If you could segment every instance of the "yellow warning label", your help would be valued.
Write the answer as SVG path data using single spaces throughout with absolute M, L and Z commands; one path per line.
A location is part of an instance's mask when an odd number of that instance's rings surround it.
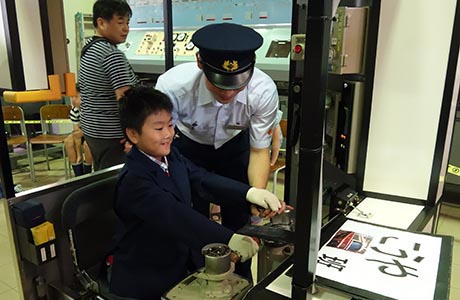
M 448 167 L 448 173 L 458 176 L 460 176 L 460 167 L 459 167 L 449 164 Z

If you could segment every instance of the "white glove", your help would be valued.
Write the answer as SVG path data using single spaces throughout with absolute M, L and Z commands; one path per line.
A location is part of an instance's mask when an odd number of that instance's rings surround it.
M 270 192 L 264 189 L 262 189 L 251 187 L 248 191 L 246 197 L 247 201 L 254 204 L 264 208 L 266 209 L 268 208 L 272 210 L 273 211 L 278 211 L 282 206 L 279 199 L 278 200 L 277 196 Z
M 228 244 L 231 250 L 238 254 L 241 258 L 241 262 L 244 262 L 251 258 L 258 252 L 259 248 L 258 244 L 250 237 L 248 236 L 238 234 L 234 233 L 236 234 L 233 234 Z

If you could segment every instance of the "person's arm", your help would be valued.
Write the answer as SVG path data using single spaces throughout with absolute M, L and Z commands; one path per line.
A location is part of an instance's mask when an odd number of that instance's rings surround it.
M 275 126 L 272 137 L 272 143 L 271 152 L 270 165 L 273 166 L 276 162 L 278 158 L 281 145 L 282 134 L 281 133 L 281 126 L 278 124 L 279 125 Z
M 115 90 L 116 98 L 118 100 L 122 97 L 123 97 L 125 92 L 132 87 L 130 86 L 124 86 Z
M 110 83 L 114 90 L 117 101 L 123 96 L 125 92 L 133 86 L 138 83 L 137 78 L 123 53 L 119 51 L 113 51 L 103 59 L 102 66 L 104 70 Z
M 270 170 L 270 161 L 269 148 L 264 148 L 260 149 L 251 147 L 249 164 L 248 171 L 249 182 L 251 186 L 258 188 L 265 189 L 268 181 Z M 271 218 L 278 214 L 282 213 L 286 208 L 293 209 L 290 205 L 288 208 L 284 202 L 285 201 L 281 201 L 281 207 L 279 210 L 263 209 L 254 205 L 251 205 L 251 214 L 255 216 Z
M 249 164 L 248 169 L 248 174 L 249 184 L 254 187 L 259 188 L 266 188 L 269 176 L 270 168 L 270 159 L 269 148 L 257 148 L 251 147 L 250 152 Z

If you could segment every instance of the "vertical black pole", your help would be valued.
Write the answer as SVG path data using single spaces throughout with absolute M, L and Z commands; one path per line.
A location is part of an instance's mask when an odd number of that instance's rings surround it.
M 6 130 L 4 124 L 3 114 L 0 109 L 0 177 L 2 190 L 5 198 L 10 198 L 15 196 L 13 179 L 12 176 L 11 166 L 9 158 L 8 145 L 7 147 L 6 133 L 5 135 Z
M 23 69 L 22 58 L 20 49 L 19 34 L 17 22 L 16 10 L 14 1 L 10 0 L 0 0 L 0 13 L 2 13 L 5 39 L 7 49 L 9 66 L 11 78 L 12 88 L 24 90 L 25 88 L 25 83 Z M 0 180 L 3 194 L 5 198 L 10 198 L 15 196 L 14 187 L 7 143 L 5 132 L 6 132 L 2 111 L 0 109 Z
M 173 30 L 172 7 L 172 0 L 163 0 L 163 8 L 164 30 L 165 53 L 165 72 L 174 66 L 174 62 L 173 55 L 174 57 L 173 49 L 174 47 L 172 38 L 173 34 Z
M 326 89 L 327 85 L 327 71 L 332 5 L 332 0 L 323 1 L 308 1 L 304 69 L 304 74 L 302 85 L 299 128 L 300 132 L 299 165 L 297 185 L 298 192 L 297 199 L 295 233 L 296 231 L 292 288 L 292 299 L 306 299 L 308 289 L 314 282 L 319 244 L 321 224 L 322 193 L 321 189 L 322 173 L 324 122 Z
M 48 7 L 47 0 L 39 0 L 40 17 L 42 28 L 43 42 L 45 55 L 45 59 L 47 71 L 47 74 L 55 74 L 54 68 L 52 48 L 49 17 L 48 12 Z

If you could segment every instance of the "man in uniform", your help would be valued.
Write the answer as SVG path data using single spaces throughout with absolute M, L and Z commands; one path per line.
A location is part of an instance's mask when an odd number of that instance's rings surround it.
M 270 159 L 269 150 L 272 132 L 278 110 L 279 102 L 276 86 L 272 79 L 255 66 L 255 52 L 263 43 L 263 37 L 252 29 L 244 26 L 230 23 L 221 23 L 204 26 L 193 34 L 192 41 L 199 51 L 196 55 L 197 62 L 181 64 L 167 71 L 158 78 L 156 88 L 169 96 L 174 106 L 172 115 L 178 134 L 173 144 L 180 149 L 181 153 L 199 165 L 218 174 L 244 182 L 258 188 L 265 188 L 269 177 Z M 245 204 L 238 206 L 221 206 L 222 225 L 235 231 L 249 222 L 250 210 Z M 239 274 L 249 276 L 250 264 L 236 270 Z M 199 202 L 195 202 L 195 207 L 208 216 L 210 208 L 205 206 L 198 208 Z M 194 195 L 201 198 L 206 195 Z

